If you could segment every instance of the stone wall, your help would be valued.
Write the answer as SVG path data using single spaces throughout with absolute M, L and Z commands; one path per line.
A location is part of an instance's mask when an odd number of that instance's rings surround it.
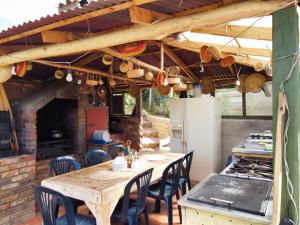
M 31 187 L 31 185 L 35 183 L 36 163 L 35 159 L 35 155 L 21 155 L 23 156 L 9 157 L 11 158 L 0 159 L 0 225 L 14 225 L 20 223 L 25 220 L 35 215 L 35 202 L 33 193 Z
M 228 156 L 231 155 L 231 151 L 233 147 L 244 141 L 248 137 L 250 133 L 258 133 L 262 132 L 266 130 L 271 130 L 272 132 L 272 120 L 257 120 L 235 119 L 223 119 L 222 122 L 222 138 L 223 160 L 223 166 L 225 166 L 227 161 Z
M 170 135 L 171 128 L 170 127 L 170 119 L 168 118 L 160 117 L 158 116 L 148 115 L 148 119 L 152 124 L 153 130 L 154 128 L 157 132 L 158 131 L 159 138 L 161 138 L 161 139 L 169 137 Z

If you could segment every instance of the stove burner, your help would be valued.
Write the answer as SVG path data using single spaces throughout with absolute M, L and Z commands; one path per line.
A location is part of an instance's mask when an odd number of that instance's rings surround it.
M 269 160 L 255 160 L 241 159 L 238 161 L 233 163 L 232 167 L 229 168 L 226 172 L 226 174 L 239 175 L 243 175 L 261 178 L 273 179 L 273 162 Z

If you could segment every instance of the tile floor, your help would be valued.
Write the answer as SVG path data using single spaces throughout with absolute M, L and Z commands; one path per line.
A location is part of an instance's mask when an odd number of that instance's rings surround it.
M 164 203 L 162 201 L 161 206 L 161 213 L 153 213 L 154 209 L 154 201 L 150 200 L 148 200 L 149 220 L 151 225 L 166 225 L 168 224 L 166 207 Z M 19 225 L 42 225 L 42 223 L 40 215 L 36 215 L 36 216 L 30 219 Z M 173 223 L 174 225 L 178 225 L 179 223 L 179 215 L 177 205 L 178 204 L 174 203 L 173 206 Z M 88 213 L 88 209 L 84 206 L 83 206 L 79 208 L 79 213 L 86 215 L 90 215 Z M 142 216 L 140 225 L 144 225 L 144 220 Z M 112 223 L 112 225 L 119 225 L 119 223 Z M 59 213 L 62 214 L 62 212 Z M 175 198 L 174 201 L 175 202 Z

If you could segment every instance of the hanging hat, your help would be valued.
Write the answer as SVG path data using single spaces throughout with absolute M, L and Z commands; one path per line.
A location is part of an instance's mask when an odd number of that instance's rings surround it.
M 187 84 L 181 83 L 177 83 L 179 84 L 174 84 L 173 89 L 176 93 L 179 92 L 186 91 L 187 89 Z
M 215 85 L 213 80 L 209 79 L 204 79 L 200 81 L 201 85 L 201 90 L 203 94 L 211 94 L 215 89 Z
M 120 46 L 120 51 L 123 56 L 131 57 L 134 56 L 138 55 L 145 51 L 145 50 L 147 46 L 147 42 L 145 41 L 137 41 L 139 42 L 134 42 L 125 44 Z
M 248 77 L 248 75 L 240 75 L 238 78 L 240 82 L 240 85 L 236 86 L 236 89 L 241 93 L 246 93 L 245 84 L 246 80 Z
M 220 48 L 219 48 L 215 46 L 209 46 L 209 49 L 211 53 L 213 58 L 216 60 L 220 60 L 222 58 L 222 54 Z
M 65 75 L 63 71 L 61 70 L 56 70 L 54 74 L 55 78 L 58 79 L 62 79 L 64 76 Z
M 156 84 L 158 88 L 165 85 L 163 85 L 164 83 L 165 77 L 165 73 L 163 72 L 159 72 L 157 76 Z
M 159 93 L 163 96 L 167 96 L 170 92 L 171 88 L 168 84 L 167 86 L 162 85 L 159 87 L 158 88 Z
M 106 54 L 104 54 L 102 58 L 102 61 L 104 65 L 111 65 L 113 61 L 113 56 Z
M 231 66 L 235 63 L 235 59 L 234 56 L 227 56 L 223 58 L 222 58 L 220 63 L 221 67 L 227 67 Z
M 140 94 L 140 86 L 132 82 L 130 82 L 129 85 L 129 94 L 134 97 L 138 97 Z
M 258 92 L 262 91 L 262 87 L 263 88 L 266 81 L 265 77 L 262 75 L 258 73 L 255 73 L 251 75 L 246 79 L 245 88 L 246 92 L 258 93 Z
M 127 73 L 127 77 L 130 78 L 136 78 L 143 77 L 144 75 L 144 69 L 132 69 L 134 70 L 129 70 Z
M 201 47 L 200 50 L 200 58 L 203 63 L 208 63 L 210 62 L 212 58 L 212 54 L 208 46 L 205 45 Z
M 16 65 L 16 69 L 15 69 L 17 76 L 22 77 L 24 77 L 26 73 L 27 62 L 25 61 L 23 62 L 17 63 Z
M 11 78 L 12 74 L 11 72 L 12 68 L 11 66 L 6 66 L 4 67 L 0 67 L 0 83 L 4 83 L 5 82 L 9 79 Z

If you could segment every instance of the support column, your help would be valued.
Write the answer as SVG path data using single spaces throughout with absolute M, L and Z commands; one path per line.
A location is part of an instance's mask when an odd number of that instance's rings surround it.
M 293 56 L 288 56 L 298 51 L 299 47 L 299 39 L 298 18 L 296 6 L 277 11 L 273 13 L 273 46 L 272 50 L 273 54 L 272 56 L 273 78 L 273 137 L 276 137 L 277 108 L 278 106 L 278 94 L 280 90 L 280 85 L 287 76 L 290 71 L 293 64 Z M 291 118 L 290 128 L 288 133 L 289 141 L 287 148 L 287 153 L 288 163 L 290 170 L 290 176 L 294 189 L 294 198 L 298 207 L 300 202 L 299 192 L 300 188 L 299 183 L 300 161 L 300 133 L 299 129 L 300 125 L 300 88 L 299 63 L 294 69 L 290 80 L 286 83 L 285 87 Z M 283 197 L 282 206 L 282 215 L 286 215 L 288 196 L 286 181 L 286 173 L 283 172 L 283 188 L 282 199 Z M 295 221 L 295 211 L 293 207 L 292 212 L 293 218 Z M 287 56 L 289 57 L 280 58 L 280 57 Z M 273 143 L 277 143 L 275 139 Z

